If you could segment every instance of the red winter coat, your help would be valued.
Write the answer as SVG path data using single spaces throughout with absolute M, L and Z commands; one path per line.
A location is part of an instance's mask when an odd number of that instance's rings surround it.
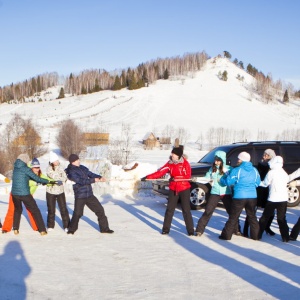
M 170 173 L 171 178 L 177 179 L 190 179 L 191 177 L 191 168 L 189 163 L 186 159 L 182 157 L 178 162 L 174 162 L 170 160 L 161 168 L 156 172 L 148 175 L 145 177 L 148 179 L 155 179 L 160 178 L 165 175 L 165 174 Z M 169 189 L 175 191 L 177 195 L 177 193 L 187 189 L 191 186 L 189 182 L 190 181 L 170 181 L 169 185 Z

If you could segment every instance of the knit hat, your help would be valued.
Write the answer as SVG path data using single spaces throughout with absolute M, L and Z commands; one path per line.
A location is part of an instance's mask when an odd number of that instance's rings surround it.
M 249 153 L 245 152 L 241 152 L 238 156 L 238 159 L 242 160 L 240 161 L 250 162 L 251 157 Z
M 21 154 L 18 156 L 18 160 L 19 159 L 25 163 L 26 163 L 27 165 L 30 160 L 29 156 L 26 154 Z
M 183 148 L 181 147 L 174 147 L 171 152 L 172 153 L 173 153 L 179 157 L 180 159 L 182 157 L 183 153 Z
M 274 150 L 271 149 L 267 149 L 263 152 L 270 156 L 271 159 L 275 157 L 276 155 L 274 151 Z
M 49 158 L 49 162 L 52 163 L 59 160 L 59 159 L 56 153 L 52 151 L 51 150 Z
M 78 160 L 79 160 L 79 156 L 75 154 L 71 154 L 69 157 L 69 162 L 72 163 Z
M 30 161 L 30 166 L 28 167 L 32 168 L 36 167 L 40 167 L 40 163 L 38 159 L 37 158 L 33 158 L 31 162 Z

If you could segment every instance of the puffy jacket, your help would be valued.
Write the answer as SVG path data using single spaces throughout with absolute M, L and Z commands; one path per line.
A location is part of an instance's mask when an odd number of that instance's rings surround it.
M 239 166 L 232 169 L 228 175 L 224 175 L 220 180 L 220 184 L 228 186 L 234 186 L 234 193 L 233 197 L 234 199 L 257 198 L 256 188 L 261 182 L 260 176 L 256 168 L 252 164 L 251 162 L 242 162 Z
M 60 165 L 56 166 L 54 166 L 54 171 L 52 167 L 52 166 L 49 165 L 46 171 L 48 177 L 49 177 L 56 181 L 58 180 L 64 182 L 62 183 L 66 182 L 67 178 L 67 176 L 64 170 Z M 61 186 L 57 185 L 47 185 L 46 190 L 46 192 L 54 195 L 58 195 L 64 193 L 64 187 L 62 184 Z
M 29 180 L 31 179 L 35 181 L 36 182 L 43 184 L 47 184 L 49 181 L 38 176 L 28 167 L 26 163 L 19 159 L 17 159 L 14 164 L 14 167 L 12 179 L 12 189 L 11 191 L 12 195 L 24 196 L 29 195 L 30 195 Z
M 214 181 L 212 183 L 211 194 L 218 195 L 231 194 L 231 188 L 225 185 L 225 186 L 220 185 L 219 181 L 222 176 L 226 173 L 227 173 L 232 169 L 230 166 L 226 165 L 226 152 L 219 150 L 215 152 L 215 156 L 217 156 L 222 159 L 223 163 L 223 170 L 224 174 L 220 174 L 218 169 L 216 172 L 213 172 L 213 168 L 211 167 L 204 177 L 209 178 Z
M 153 173 L 146 176 L 147 179 L 155 179 L 160 178 L 166 174 L 169 173 L 171 177 L 171 178 L 178 179 L 190 179 L 191 177 L 191 168 L 189 162 L 183 157 L 182 156 L 178 162 L 175 162 L 171 160 L 170 160 L 162 167 L 156 172 Z M 190 185 L 189 181 L 170 181 L 169 185 L 169 189 L 176 192 L 177 195 L 177 193 L 190 188 L 191 185 Z
M 69 164 L 66 170 L 65 169 L 68 179 L 74 182 L 73 186 L 74 194 L 76 199 L 81 198 L 87 198 L 93 195 L 93 192 L 91 184 L 95 182 L 95 178 L 101 178 L 101 176 L 90 172 L 88 168 L 84 166 L 80 165 L 81 166 L 77 166 L 70 164 Z
M 260 184 L 260 186 L 264 186 L 265 187 L 269 186 L 269 194 L 268 201 L 274 202 L 278 202 L 287 201 L 288 199 L 288 195 L 287 184 L 289 180 L 289 176 L 283 169 L 283 160 L 281 156 L 276 156 L 269 161 L 270 170 L 267 174 L 265 178 Z

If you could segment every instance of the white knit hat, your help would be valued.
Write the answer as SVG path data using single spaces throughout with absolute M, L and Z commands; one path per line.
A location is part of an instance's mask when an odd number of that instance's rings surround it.
M 249 153 L 245 152 L 241 152 L 238 156 L 238 159 L 242 160 L 240 161 L 250 162 L 251 157 Z
M 57 155 L 57 154 L 52 151 L 50 153 L 49 162 L 52 163 L 59 160 L 58 156 Z

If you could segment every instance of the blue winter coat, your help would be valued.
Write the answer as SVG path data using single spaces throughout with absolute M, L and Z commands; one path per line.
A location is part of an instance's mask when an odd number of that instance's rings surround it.
M 260 176 L 256 168 L 252 164 L 251 162 L 242 162 L 239 166 L 233 169 L 228 175 L 224 175 L 220 180 L 221 185 L 234 186 L 234 193 L 233 197 L 234 199 L 257 198 L 256 188 L 261 182 Z
M 65 169 L 68 179 L 74 182 L 73 186 L 74 194 L 76 199 L 83 198 L 87 198 L 92 196 L 93 192 L 91 184 L 95 182 L 95 178 L 101 178 L 101 176 L 90 172 L 88 168 L 84 166 L 80 165 L 81 166 L 77 166 L 70 164 L 69 164 L 66 170 Z
M 12 178 L 12 189 L 11 191 L 12 195 L 25 196 L 30 194 L 29 180 L 33 180 L 39 183 L 43 184 L 47 184 L 49 181 L 38 176 L 28 167 L 26 163 L 19 159 L 17 159 L 14 164 L 14 168 Z
M 209 178 L 213 181 L 212 183 L 212 187 L 210 193 L 216 195 L 218 195 L 231 194 L 231 190 L 229 186 L 223 185 L 223 186 L 219 184 L 220 179 L 225 173 L 229 173 L 231 169 L 231 167 L 227 165 L 226 164 L 226 152 L 219 150 L 215 152 L 215 156 L 217 156 L 222 159 L 223 163 L 223 170 L 224 174 L 220 174 L 218 168 L 216 172 L 213 172 L 213 168 L 211 167 L 204 177 Z

